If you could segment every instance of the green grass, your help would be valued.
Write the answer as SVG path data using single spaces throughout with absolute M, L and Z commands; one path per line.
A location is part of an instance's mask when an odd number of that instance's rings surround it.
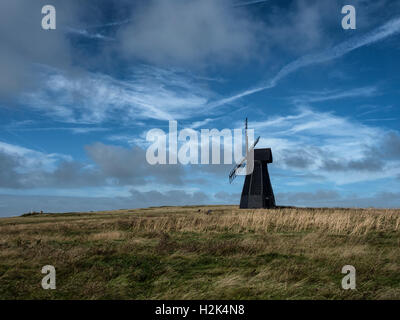
M 191 206 L 187 207 L 165 207 L 92 213 L 42 214 L 13 218 L 0 219 L 0 299 L 400 299 L 400 210 L 324 209 L 305 209 L 287 208 L 272 210 L 240 210 L 232 206 L 205 207 Z M 357 273 L 357 289 L 348 291 L 341 288 L 341 268 L 347 264 L 355 266 Z M 57 290 L 43 290 L 41 286 L 41 268 L 47 264 L 55 266 L 57 274 Z

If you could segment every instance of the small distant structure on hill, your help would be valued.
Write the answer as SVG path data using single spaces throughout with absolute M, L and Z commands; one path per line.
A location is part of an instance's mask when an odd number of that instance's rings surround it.
M 248 149 L 248 136 L 247 134 L 248 122 L 246 117 L 245 123 L 246 155 L 230 172 L 229 177 L 230 184 L 236 178 L 239 169 L 244 167 L 246 164 L 246 175 L 241 195 L 240 208 L 276 208 L 275 199 L 269 175 L 267 163 L 273 163 L 272 152 L 270 148 L 255 149 L 255 147 L 259 141 L 260 135 L 256 140 L 252 146 Z M 250 164 L 253 160 L 254 165 Z

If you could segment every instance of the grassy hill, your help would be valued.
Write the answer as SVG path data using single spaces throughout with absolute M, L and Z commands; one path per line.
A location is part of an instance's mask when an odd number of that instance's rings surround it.
M 312 209 L 284 208 L 273 210 L 241 210 L 233 206 L 192 207 L 166 207 L 86 213 L 40 214 L 21 217 L 0 219 L 0 299 L 400 299 L 400 210 L 352 209 Z M 43 290 L 41 286 L 41 268 L 45 265 L 54 265 L 57 272 L 57 290 Z M 357 269 L 357 290 L 345 290 L 341 289 L 342 267 L 349 264 Z

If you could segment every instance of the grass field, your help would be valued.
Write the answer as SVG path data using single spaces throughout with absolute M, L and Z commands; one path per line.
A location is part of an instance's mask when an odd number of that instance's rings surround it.
M 400 210 L 354 209 L 312 209 L 284 208 L 272 210 L 241 210 L 233 206 L 212 206 L 206 207 L 167 207 L 86 213 L 44 214 L 0 219 L 0 299 L 400 299 Z M 57 273 L 57 290 L 43 290 L 41 286 L 43 265 L 54 265 Z M 356 268 L 357 290 L 345 290 L 341 289 L 342 267 L 349 264 Z

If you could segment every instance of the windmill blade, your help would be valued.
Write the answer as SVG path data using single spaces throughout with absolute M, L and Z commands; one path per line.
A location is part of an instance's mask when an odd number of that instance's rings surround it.
M 258 143 L 260 139 L 260 136 L 259 136 L 249 149 L 249 151 L 250 151 L 255 148 L 255 147 Z
M 246 157 L 241 160 L 239 164 L 235 165 L 234 168 L 230 171 L 229 178 L 229 182 L 232 183 L 232 181 L 236 178 L 237 174 L 236 175 L 237 170 L 243 167 L 244 167 L 245 163 L 247 160 L 247 154 Z M 258 143 L 260 138 L 260 135 L 252 145 L 247 153 L 252 151 Z
M 239 164 L 235 165 L 233 169 L 230 171 L 229 178 L 229 182 L 232 183 L 232 181 L 236 178 L 237 174 L 236 173 L 239 168 L 243 167 L 245 162 L 246 162 L 246 158 L 243 158 L 241 162 Z

